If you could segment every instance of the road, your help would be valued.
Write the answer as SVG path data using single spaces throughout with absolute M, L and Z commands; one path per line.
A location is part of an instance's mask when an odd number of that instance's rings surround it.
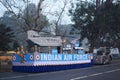
M 117 62 L 107 65 L 98 65 L 91 67 L 79 69 L 66 70 L 62 71 L 51 72 L 41 73 L 30 73 L 10 72 L 0 73 L 0 80 L 120 80 L 120 61 L 117 61 Z

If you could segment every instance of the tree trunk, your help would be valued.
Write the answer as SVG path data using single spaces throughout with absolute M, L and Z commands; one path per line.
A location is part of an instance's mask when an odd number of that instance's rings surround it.
M 39 30 L 43 29 L 41 27 L 43 26 L 40 26 L 40 15 L 42 10 L 41 7 L 43 0 L 39 0 L 37 12 L 37 15 L 35 21 L 35 30 L 41 29 Z

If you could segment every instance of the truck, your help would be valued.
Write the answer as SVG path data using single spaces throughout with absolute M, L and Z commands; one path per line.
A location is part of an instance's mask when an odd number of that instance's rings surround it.
M 106 47 L 99 47 L 101 48 L 97 49 L 96 53 L 94 53 L 93 59 L 93 63 L 96 64 L 106 64 L 111 63 L 112 59 L 112 55 L 110 53 L 110 49 Z

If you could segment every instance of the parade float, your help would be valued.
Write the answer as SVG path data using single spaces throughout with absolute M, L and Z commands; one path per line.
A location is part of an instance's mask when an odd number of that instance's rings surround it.
M 77 45 L 73 46 L 76 48 L 74 48 L 70 46 L 64 47 L 63 49 L 63 42 L 61 38 L 59 37 L 44 37 L 38 36 L 40 35 L 36 32 L 31 30 L 32 31 L 28 31 L 28 41 L 32 44 L 36 45 L 33 49 L 35 50 L 29 51 L 26 53 L 24 51 L 22 46 L 21 48 L 21 52 L 18 54 L 13 55 L 13 58 L 12 62 L 13 66 L 12 67 L 13 71 L 24 72 L 44 72 L 55 71 L 71 69 L 81 68 L 88 67 L 92 66 L 92 55 L 90 54 L 85 54 L 84 49 L 82 49 Z M 42 48 L 41 50 L 40 47 L 49 48 L 44 50 L 48 51 L 46 52 L 42 52 Z M 77 51 L 76 52 L 74 51 L 73 50 L 73 49 Z M 55 48 L 56 47 L 58 48 Z

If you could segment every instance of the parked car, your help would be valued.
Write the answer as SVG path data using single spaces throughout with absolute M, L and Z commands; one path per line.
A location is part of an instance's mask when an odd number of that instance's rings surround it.
M 110 50 L 108 48 L 102 47 L 98 49 L 96 53 L 95 55 L 94 53 L 93 59 L 93 63 L 96 64 L 107 64 L 111 62 L 112 60 L 112 55 L 110 54 Z

